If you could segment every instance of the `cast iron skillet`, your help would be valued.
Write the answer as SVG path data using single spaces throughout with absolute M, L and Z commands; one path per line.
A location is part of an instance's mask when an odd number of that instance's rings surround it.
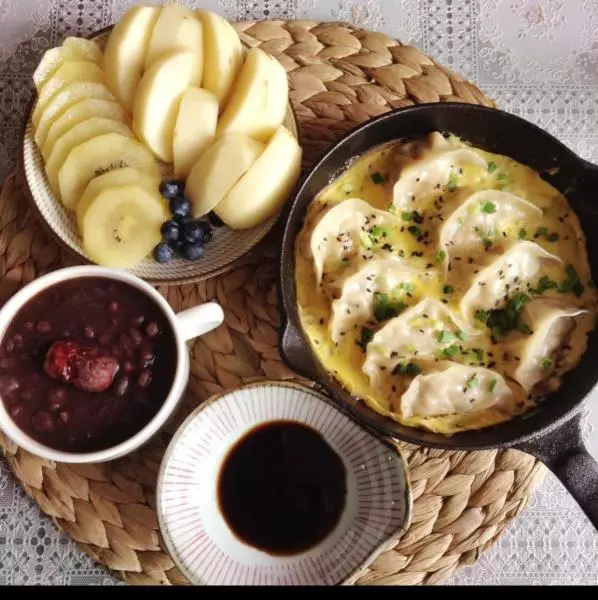
M 300 325 L 296 300 L 294 248 L 295 238 L 302 225 L 306 208 L 315 195 L 346 167 L 348 161 L 380 144 L 400 138 L 420 137 L 433 131 L 449 132 L 476 146 L 495 153 L 506 155 L 537 170 L 566 196 L 579 218 L 586 235 L 591 268 L 594 276 L 598 276 L 598 167 L 583 160 L 545 131 L 520 118 L 498 110 L 472 105 L 447 103 L 422 105 L 390 112 L 361 125 L 338 142 L 309 172 L 298 187 L 287 208 L 280 263 L 280 287 L 282 319 L 280 346 L 282 358 L 292 369 L 328 388 L 339 406 L 359 421 L 383 434 L 418 445 L 455 450 L 471 450 L 514 447 L 536 456 L 557 475 L 572 494 L 598 529 L 598 465 L 587 452 L 582 441 L 580 424 L 584 403 L 598 379 L 598 332 L 590 333 L 588 348 L 577 368 L 567 374 L 560 389 L 537 408 L 505 423 L 481 430 L 458 433 L 450 437 L 404 426 L 378 414 L 344 390 L 322 367 L 312 352 Z M 546 171 L 558 167 L 558 172 L 551 176 Z

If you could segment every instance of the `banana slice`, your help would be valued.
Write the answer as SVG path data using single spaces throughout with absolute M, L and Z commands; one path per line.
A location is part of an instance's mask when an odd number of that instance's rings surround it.
M 127 137 L 134 137 L 132 132 L 126 124 L 108 118 L 98 117 L 94 117 L 76 124 L 59 138 L 54 144 L 46 162 L 45 169 L 51 187 L 56 197 L 60 199 L 60 192 L 58 174 L 60 169 L 66 160 L 71 150 L 77 146 L 91 139 L 107 133 L 118 133 Z
M 78 226 L 81 230 L 87 212 L 97 196 L 108 189 L 118 187 L 134 184 L 138 184 L 152 192 L 159 189 L 160 179 L 147 174 L 137 169 L 130 167 L 125 167 L 102 174 L 91 180 L 87 186 L 77 206 L 76 213 Z
M 89 258 L 100 265 L 115 268 L 126 268 L 133 267 L 151 252 L 161 239 L 160 228 L 163 222 L 168 219 L 168 210 L 157 189 L 153 192 L 138 183 L 108 189 L 98 194 L 90 204 L 82 221 L 81 231 L 84 249 Z
M 112 170 L 129 166 L 136 168 L 150 175 L 160 178 L 160 170 L 157 163 L 150 152 L 140 142 L 116 133 L 109 133 L 91 139 L 77 146 L 69 153 L 68 157 L 60 169 L 58 176 L 61 199 L 66 208 L 75 209 L 88 183 L 95 177 Z
M 97 99 L 87 99 L 79 102 L 68 108 L 52 125 L 49 130 L 45 141 L 42 147 L 42 154 L 44 159 L 48 160 L 54 146 L 61 137 L 77 124 L 95 117 L 105 118 L 120 122 L 128 125 L 130 120 L 120 103 Z
M 76 82 L 67 85 L 51 99 L 41 115 L 39 122 L 35 130 L 35 140 L 39 148 L 42 148 L 48 133 L 52 125 L 59 116 L 69 107 L 82 100 L 90 98 L 112 101 L 116 101 L 114 97 L 105 85 L 100 83 Z
M 101 83 L 105 82 L 104 74 L 101 68 L 95 63 L 82 61 L 80 62 L 68 62 L 63 65 L 47 80 L 39 91 L 36 103 L 31 117 L 33 124 L 37 127 L 43 112 L 45 108 L 54 95 L 67 85 L 79 81 L 83 81 Z

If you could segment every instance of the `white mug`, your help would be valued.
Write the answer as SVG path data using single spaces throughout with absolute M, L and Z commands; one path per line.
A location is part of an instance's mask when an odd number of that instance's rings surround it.
M 60 282 L 87 277 L 103 277 L 126 283 L 138 289 L 151 298 L 163 312 L 171 327 L 175 341 L 177 356 L 175 372 L 170 390 L 161 407 L 151 420 L 140 430 L 128 439 L 114 446 L 99 451 L 74 453 L 57 450 L 42 444 L 28 435 L 14 422 L 4 406 L 4 402 L 0 400 L 0 429 L 16 444 L 31 453 L 42 458 L 68 463 L 92 463 L 112 460 L 134 451 L 151 439 L 165 424 L 173 414 L 184 394 L 189 375 L 189 356 L 186 342 L 202 335 L 218 327 L 223 321 L 223 311 L 217 303 L 208 303 L 191 308 L 176 314 L 162 296 L 150 285 L 141 279 L 124 271 L 96 266 L 77 266 L 57 270 L 32 281 L 15 294 L 0 310 L 0 339 L 19 310 L 33 297 L 42 291 Z

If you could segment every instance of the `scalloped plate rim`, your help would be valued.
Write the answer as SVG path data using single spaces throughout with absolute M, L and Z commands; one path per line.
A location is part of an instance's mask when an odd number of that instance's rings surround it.
M 164 480 L 165 472 L 179 441 L 189 427 L 203 410 L 229 395 L 251 388 L 281 387 L 308 393 L 329 406 L 331 410 L 341 414 L 381 445 L 385 446 L 398 458 L 404 479 L 404 486 L 401 490 L 404 502 L 404 518 L 401 524 L 376 546 L 372 550 L 352 571 L 332 585 L 352 585 L 362 572 L 366 568 L 384 552 L 394 547 L 395 543 L 410 527 L 413 514 L 413 502 L 408 465 L 400 449 L 356 420 L 321 391 L 294 381 L 281 381 L 270 379 L 265 379 L 258 381 L 250 382 L 213 395 L 203 402 L 190 413 L 178 427 L 170 441 L 163 455 L 158 473 L 155 496 L 156 500 L 156 513 L 160 532 L 166 551 L 177 567 L 192 585 L 211 585 L 206 582 L 194 582 L 194 576 L 180 560 L 170 534 L 167 532 L 161 499 L 165 485 Z M 259 422 L 266 422 L 272 419 L 264 418 Z M 233 581 L 230 585 L 239 585 Z

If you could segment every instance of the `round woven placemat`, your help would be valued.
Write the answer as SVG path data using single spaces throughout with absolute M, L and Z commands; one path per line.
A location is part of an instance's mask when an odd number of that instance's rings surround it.
M 177 416 L 157 440 L 137 453 L 112 463 L 83 466 L 58 464 L 31 456 L 0 434 L 0 444 L 18 480 L 38 505 L 92 557 L 132 584 L 187 583 L 168 555 L 161 548 L 155 511 L 155 484 L 160 461 L 172 433 L 193 408 L 213 394 L 259 378 L 296 379 L 280 361 L 277 349 L 276 232 L 228 273 L 197 284 L 159 288 L 176 311 L 214 298 L 225 308 L 226 324 L 190 345 L 192 370 L 187 396 Z M 359 123 L 392 109 L 425 102 L 456 101 L 492 105 L 491 101 L 473 85 L 412 47 L 403 45 L 384 34 L 357 29 L 347 24 L 309 21 L 242 22 L 236 25 L 245 45 L 262 47 L 283 63 L 289 74 L 291 95 L 302 130 L 306 167 L 331 143 Z M 414 502 L 412 525 L 392 549 L 380 555 L 355 581 L 359 584 L 432 584 L 444 581 L 457 567 L 473 563 L 523 508 L 545 470 L 533 457 L 514 450 L 474 452 L 451 452 L 399 444 L 408 462 Z M 4 301 L 20 287 L 44 272 L 72 263 L 73 259 L 50 240 L 29 209 L 19 171 L 7 179 L 0 198 L 0 301 Z

